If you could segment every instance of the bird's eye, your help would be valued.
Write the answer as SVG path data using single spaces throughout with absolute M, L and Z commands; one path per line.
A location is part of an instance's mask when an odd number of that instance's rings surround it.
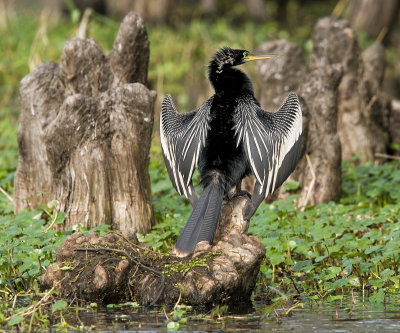
M 243 53 L 243 57 L 247 57 L 249 54 L 249 52 L 248 51 L 244 51 Z

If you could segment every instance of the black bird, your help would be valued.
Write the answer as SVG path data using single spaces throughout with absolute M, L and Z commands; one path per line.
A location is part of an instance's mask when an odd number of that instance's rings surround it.
M 197 242 L 208 241 L 211 245 L 217 228 L 223 197 L 235 186 L 237 193 L 241 193 L 241 180 L 252 173 L 256 177 L 256 182 L 251 199 L 245 207 L 243 216 L 247 221 L 251 218 L 262 201 L 285 181 L 294 169 L 299 159 L 301 148 L 302 118 L 299 101 L 296 93 L 290 93 L 286 100 L 276 113 L 263 110 L 254 96 L 253 86 L 247 75 L 235 67 L 249 61 L 272 58 L 274 56 L 251 56 L 248 51 L 224 47 L 216 53 L 209 64 L 208 77 L 216 93 L 195 110 L 182 114 L 177 111 L 169 95 L 163 99 L 160 124 L 160 134 L 165 163 L 171 180 L 178 193 L 187 197 L 193 206 L 193 211 L 179 237 L 175 246 L 178 253 L 185 254 L 193 252 Z M 198 166 L 204 190 L 199 199 L 193 187 L 192 176 L 196 166 Z

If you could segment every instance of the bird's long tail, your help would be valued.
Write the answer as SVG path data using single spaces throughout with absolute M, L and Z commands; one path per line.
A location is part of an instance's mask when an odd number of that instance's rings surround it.
M 222 186 L 216 182 L 211 182 L 204 190 L 195 205 L 191 215 L 187 221 L 183 230 L 178 238 L 175 248 L 182 253 L 190 253 L 194 251 L 196 244 L 202 241 L 208 241 L 211 245 L 218 225 L 223 198 L 224 191 Z

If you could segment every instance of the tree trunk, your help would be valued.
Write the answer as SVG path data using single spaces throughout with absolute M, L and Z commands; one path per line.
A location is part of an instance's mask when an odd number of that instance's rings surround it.
M 53 63 L 43 63 L 21 81 L 22 110 L 18 132 L 20 154 L 14 187 L 14 196 L 16 211 L 35 208 L 38 204 L 55 199 L 59 201 L 59 209 L 66 212 L 65 227 L 81 224 L 88 228 L 103 224 L 110 224 L 112 229 L 121 230 L 128 228 L 144 233 L 150 230 L 154 220 L 153 216 L 148 165 L 156 92 L 146 89 L 149 52 L 149 44 L 143 21 L 137 14 L 129 13 L 122 23 L 112 51 L 106 58 L 101 49 L 93 40 L 74 38 L 65 45 L 60 66 Z

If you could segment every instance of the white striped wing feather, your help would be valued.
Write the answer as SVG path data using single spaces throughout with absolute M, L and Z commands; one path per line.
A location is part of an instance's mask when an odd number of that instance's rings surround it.
M 163 153 L 165 162 L 171 181 L 179 194 L 189 197 L 191 189 L 189 185 L 200 155 L 201 150 L 205 143 L 209 126 L 208 124 L 212 98 L 208 99 L 201 107 L 193 111 L 186 113 L 179 113 L 175 107 L 170 96 L 168 94 L 163 100 L 160 119 L 160 134 Z
M 274 113 L 262 110 L 252 96 L 246 96 L 239 99 L 237 109 L 235 112 L 235 128 L 238 147 L 241 143 L 244 148 L 252 170 L 260 187 L 260 195 L 263 194 L 265 198 L 283 183 L 294 169 L 300 156 L 301 146 L 302 120 L 300 103 L 296 94 L 290 93 L 288 97 L 278 111 Z

